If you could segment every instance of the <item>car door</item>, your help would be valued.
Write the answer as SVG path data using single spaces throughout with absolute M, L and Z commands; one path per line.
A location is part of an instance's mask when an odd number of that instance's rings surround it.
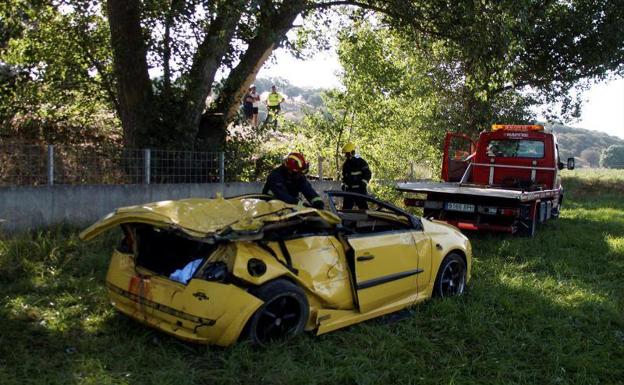
M 419 257 L 414 236 L 415 230 L 407 229 L 379 233 L 351 235 L 346 238 L 353 251 L 354 279 L 360 312 L 367 312 L 392 301 L 417 293 L 417 276 L 423 271 L 419 267 Z
M 474 152 L 476 147 L 474 141 L 465 135 L 457 133 L 447 133 L 445 139 L 443 160 L 441 176 L 444 181 L 451 182 L 457 182 L 461 180 L 470 163 L 469 158 Z

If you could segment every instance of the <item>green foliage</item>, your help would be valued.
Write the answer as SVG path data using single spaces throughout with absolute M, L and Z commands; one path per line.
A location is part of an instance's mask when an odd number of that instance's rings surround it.
M 605 150 L 602 154 L 600 159 L 600 163 L 601 167 L 623 169 L 624 167 L 624 145 L 612 145 Z
M 0 8 L 0 15 L 12 21 L 12 32 L 0 48 L 0 60 L 9 71 L 9 81 L 0 83 L 0 135 L 30 140 L 40 139 L 24 134 L 23 127 L 39 125 L 40 131 L 57 130 L 46 133 L 64 143 L 76 141 L 77 132 L 62 134 L 69 127 L 87 131 L 87 137 L 109 134 L 118 124 L 113 112 L 114 94 L 110 77 L 111 58 L 107 21 L 102 17 L 97 1 L 70 1 L 65 8 L 37 2 L 5 2 Z
M 472 279 L 463 298 L 429 300 L 399 315 L 376 319 L 318 337 L 308 333 L 294 340 L 257 349 L 243 342 L 226 349 L 206 347 L 185 343 L 115 312 L 108 302 L 104 280 L 109 257 L 119 233 L 86 243 L 76 240 L 76 229 L 56 229 L 0 238 L 0 381 L 3 385 L 22 384 L 256 384 L 326 384 L 330 383 L 387 384 L 618 384 L 624 375 L 624 358 L 621 353 L 624 336 L 622 284 L 621 273 L 624 269 L 624 204 L 619 191 L 624 191 L 624 174 L 619 170 L 565 172 L 566 200 L 560 219 L 541 226 L 534 240 L 492 234 L 470 235 L 474 252 Z M 596 185 L 595 179 L 614 184 L 599 184 L 594 194 L 586 195 L 587 184 Z M 12 265 L 25 259 L 29 267 L 10 270 Z
M 622 72 L 623 9 L 618 2 L 577 0 L 561 2 L 509 1 L 443 1 L 365 0 L 353 3 L 356 7 L 340 8 L 341 17 L 331 17 L 336 5 L 350 2 L 284 0 L 279 2 L 209 1 L 205 0 L 140 2 L 140 18 L 136 30 L 144 32 L 147 67 L 161 75 L 136 92 L 150 95 L 140 107 L 127 105 L 132 95 L 117 95 L 116 83 L 121 76 L 112 73 L 112 57 L 108 21 L 104 14 L 104 2 L 99 0 L 69 0 L 57 2 L 10 0 L 0 4 L 0 78 L 9 80 L 0 83 L 0 121 L 18 128 L 24 122 L 39 122 L 48 129 L 58 123 L 66 127 L 88 126 L 100 131 L 101 126 L 120 126 L 111 111 L 119 113 L 122 104 L 130 112 L 148 121 L 133 127 L 131 118 L 125 124 L 126 136 L 144 136 L 142 143 L 156 142 L 163 147 L 188 146 L 198 148 L 205 145 L 195 126 L 201 107 L 189 112 L 189 106 L 202 106 L 218 69 L 225 73 L 243 63 L 245 56 L 256 48 L 263 52 L 273 44 L 286 46 L 298 54 L 308 55 L 331 42 L 331 32 L 355 21 L 354 32 L 342 38 L 354 47 L 344 49 L 343 62 L 352 64 L 347 73 L 363 72 L 361 85 L 371 76 L 381 79 L 384 87 L 369 88 L 368 92 L 378 96 L 358 98 L 366 93 L 354 81 L 347 85 L 346 98 L 369 109 L 373 105 L 392 111 L 397 100 L 411 98 L 413 112 L 418 111 L 420 126 L 434 132 L 439 129 L 477 131 L 497 116 L 510 117 L 517 123 L 529 119 L 525 108 L 528 104 L 562 102 L 564 115 L 576 115 L 580 103 L 567 92 L 582 79 L 599 78 Z M 298 14 L 303 15 L 303 24 L 295 34 L 285 35 L 291 25 L 275 27 L 279 22 Z M 247 79 L 267 57 L 260 54 L 237 73 L 236 78 Z M 370 37 L 357 30 L 360 20 L 371 20 L 376 28 Z M 347 51 L 359 48 L 368 62 L 348 59 Z M 242 85 L 235 78 L 226 93 L 235 94 Z M 523 96 L 513 90 L 532 86 L 531 97 Z M 204 69 L 207 77 L 193 76 L 193 66 Z M 224 98 L 228 108 L 239 102 L 238 97 Z M 316 94 L 307 103 L 320 107 L 320 96 Z M 262 47 L 255 46 L 258 37 L 267 37 Z M 368 49 L 374 42 L 382 44 L 377 51 Z M 369 157 L 380 157 L 377 150 L 369 149 Z M 143 44 L 140 49 L 129 49 L 142 57 Z M 15 137 L 17 128 L 4 132 Z M 412 59 L 400 57 L 403 49 Z M 413 81 L 423 90 L 414 92 Z M 384 125 L 389 120 L 375 116 Z M 394 173 L 399 169 L 395 165 L 388 168 Z M 220 29 L 231 18 L 231 26 Z M 222 136 L 220 131 L 207 141 Z M 124 2 L 115 3 L 123 10 Z M 337 122 L 341 115 L 334 110 Z
M 362 23 L 341 33 L 338 55 L 344 68 L 343 81 L 345 89 L 328 92 L 325 97 L 327 110 L 310 115 L 300 124 L 299 131 L 311 145 L 307 149 L 330 160 L 329 168 L 335 176 L 342 161 L 339 149 L 346 141 L 353 141 L 358 145 L 360 154 L 370 163 L 375 179 L 382 181 L 412 177 L 430 177 L 438 174 L 439 160 L 444 133 L 448 131 L 461 131 L 474 134 L 497 121 L 528 121 L 528 101 L 516 92 L 506 91 L 482 100 L 479 92 L 466 82 L 467 74 L 462 69 L 465 64 L 453 58 L 452 47 L 432 39 L 421 39 L 416 43 L 406 35 L 366 23 Z M 415 164 L 428 171 L 423 175 L 411 175 Z
M 621 26 L 624 21 L 624 8 L 617 2 L 606 0 L 593 1 L 581 0 L 545 2 L 527 1 L 483 1 L 459 0 L 450 5 L 446 0 L 423 1 L 390 1 L 387 8 L 399 8 L 400 13 L 390 13 L 384 21 L 406 34 L 411 34 L 417 46 L 421 37 L 431 37 L 451 48 L 453 58 L 462 63 L 466 85 L 483 100 L 489 100 L 492 95 L 508 89 L 521 89 L 530 85 L 528 90 L 539 103 L 550 104 L 551 119 L 557 116 L 573 117 L 578 116 L 581 101 L 579 95 L 575 96 L 568 92 L 583 79 L 603 79 L 612 72 L 621 74 L 624 69 L 624 51 L 622 47 L 624 32 Z

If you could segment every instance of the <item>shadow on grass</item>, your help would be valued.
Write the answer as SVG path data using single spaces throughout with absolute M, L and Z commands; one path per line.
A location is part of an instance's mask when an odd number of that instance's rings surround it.
M 473 244 L 475 258 L 478 263 L 487 263 L 495 259 L 501 259 L 520 264 L 526 271 L 541 272 L 549 275 L 555 279 L 568 279 L 584 281 L 599 288 L 610 287 L 624 289 L 614 281 L 612 285 L 600 281 L 606 277 L 613 278 L 622 276 L 624 269 L 624 248 L 620 247 L 617 240 L 624 237 L 624 202 L 605 199 L 592 201 L 567 201 L 561 218 L 553 220 L 539 226 L 537 234 L 534 238 L 524 238 L 515 236 L 487 233 L 471 234 L 470 238 Z

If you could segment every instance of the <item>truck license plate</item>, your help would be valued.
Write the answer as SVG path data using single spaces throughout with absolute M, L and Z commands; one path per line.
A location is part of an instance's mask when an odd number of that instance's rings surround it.
M 446 203 L 446 209 L 451 211 L 470 212 L 474 212 L 475 210 L 475 205 L 471 204 L 457 203 L 450 202 Z

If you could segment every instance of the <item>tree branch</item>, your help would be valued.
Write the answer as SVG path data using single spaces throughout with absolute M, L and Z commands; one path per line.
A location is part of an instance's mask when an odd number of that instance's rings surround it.
M 203 40 L 197 50 L 188 76 L 186 93 L 184 98 L 183 109 L 178 126 L 179 133 L 184 136 L 183 143 L 192 144 L 197 134 L 202 113 L 205 107 L 205 101 L 210 93 L 215 76 L 224 56 L 230 47 L 230 42 L 235 32 L 246 2 L 245 0 L 233 0 L 227 2 L 223 2 L 214 21 L 208 27 Z
M 228 123 L 236 113 L 241 99 L 245 91 L 255 78 L 259 70 L 268 58 L 277 44 L 285 38 L 286 34 L 291 28 L 295 19 L 307 6 L 307 0 L 285 0 L 278 10 L 268 9 L 263 10 L 264 14 L 262 18 L 255 37 L 250 41 L 248 49 L 243 55 L 238 65 L 231 71 L 215 104 L 215 110 L 224 114 L 224 123 Z
M 338 0 L 334 1 L 331 1 L 319 3 L 315 3 L 309 6 L 308 9 L 313 10 L 320 9 L 324 9 L 336 6 L 352 6 L 377 12 L 393 18 L 397 20 L 408 20 L 405 22 L 421 33 L 437 37 L 443 39 L 452 39 L 451 35 L 446 34 L 423 27 L 422 25 L 416 22 L 417 18 L 415 17 L 405 17 L 408 15 L 399 13 L 393 11 L 391 7 L 387 8 L 375 5 L 369 2 L 365 2 L 350 0 Z

